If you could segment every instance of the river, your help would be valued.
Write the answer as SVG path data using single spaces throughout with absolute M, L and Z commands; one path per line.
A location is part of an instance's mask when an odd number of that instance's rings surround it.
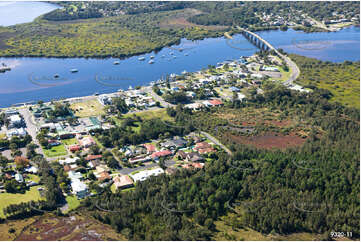
M 41 15 L 52 11 L 60 7 L 59 5 L 43 2 L 0 2 L 0 26 L 9 26 L 24 23 L 31 22 L 37 17 Z
M 157 53 L 152 53 L 140 55 L 146 59 L 142 61 L 138 60 L 139 55 L 122 60 L 110 58 L 106 59 L 96 59 L 74 58 L 67 59 L 51 58 L 0 58 L 0 62 L 12 67 L 11 71 L 0 73 L 0 107 L 6 107 L 13 104 L 40 100 L 47 101 L 55 99 L 91 95 L 95 93 L 106 93 L 113 92 L 119 89 L 126 89 L 130 86 L 145 85 L 171 73 L 179 74 L 183 71 L 196 71 L 229 59 L 236 59 L 242 56 L 249 56 L 259 51 L 240 35 L 235 35 L 232 40 L 227 40 L 223 37 L 219 38 L 211 38 L 199 41 L 182 40 L 180 45 L 164 48 Z M 337 32 L 327 33 L 306 33 L 290 29 L 286 31 L 262 31 L 257 33 L 277 48 L 281 48 L 287 52 L 294 53 L 329 61 L 340 62 L 347 60 L 354 61 L 360 60 L 360 27 L 350 27 Z M 148 64 L 150 56 L 154 56 L 154 64 Z M 77 74 L 69 71 L 74 68 L 78 69 Z M 118 66 L 113 63 L 119 61 Z M 55 78 L 56 73 L 59 77 Z

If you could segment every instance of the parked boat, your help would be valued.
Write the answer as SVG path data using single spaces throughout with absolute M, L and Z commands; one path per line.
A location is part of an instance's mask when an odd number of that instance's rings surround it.
M 94 96 L 98 96 L 99 94 L 100 93 L 96 92 L 95 91 Z
M 54 74 L 54 78 L 59 78 L 61 76 L 58 74 Z
M 141 61 L 145 60 L 145 57 L 139 57 L 138 60 Z
M 71 73 L 75 73 L 78 72 L 78 69 L 74 69 L 76 68 L 70 70 Z
M 115 65 L 119 65 L 121 63 L 118 61 L 114 61 L 113 64 Z
M 155 62 L 152 60 L 151 60 L 147 63 L 152 64 Z
M 154 59 L 154 56 L 150 56 L 150 59 Z

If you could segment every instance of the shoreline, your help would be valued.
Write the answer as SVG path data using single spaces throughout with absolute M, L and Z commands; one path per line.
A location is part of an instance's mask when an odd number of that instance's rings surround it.
M 51 56 L 41 55 L 10 55 L 0 56 L 0 58 L 6 59 L 15 58 L 41 58 L 72 59 L 94 59 L 98 60 L 113 59 L 117 59 L 124 60 L 133 57 L 151 53 L 154 52 L 156 53 L 159 52 L 165 48 L 167 48 L 180 45 L 183 38 L 184 39 L 190 41 L 196 41 L 208 39 L 213 39 L 225 37 L 226 38 L 225 34 L 227 33 L 230 36 L 236 35 L 241 33 L 234 29 L 220 33 L 216 37 L 212 36 L 206 36 L 201 38 L 193 39 L 187 39 L 185 36 L 164 46 L 155 48 L 149 51 L 142 51 L 131 54 L 114 55 L 94 56 L 81 56 L 83 55 L 75 56 L 57 56 L 49 55 Z M 297 26 L 290 27 L 287 29 L 291 29 L 295 31 L 300 31 L 306 34 L 319 33 L 329 33 L 336 32 L 340 31 L 345 28 L 356 27 L 360 28 L 360 26 L 355 23 L 340 28 L 334 31 L 313 31 L 309 32 L 305 31 L 307 29 L 297 29 Z M 249 30 L 255 33 L 266 31 L 284 31 L 277 27 L 268 27 L 261 29 L 254 30 L 254 28 L 250 26 Z

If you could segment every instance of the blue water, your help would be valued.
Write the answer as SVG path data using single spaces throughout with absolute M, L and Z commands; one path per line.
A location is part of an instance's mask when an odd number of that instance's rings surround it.
M 9 26 L 17 24 L 31 22 L 37 17 L 41 15 L 52 11 L 60 7 L 57 5 L 44 2 L 0 2 L 0 26 Z
M 183 70 L 190 71 L 196 71 L 229 59 L 236 59 L 242 56 L 249 56 L 259 50 L 254 47 L 241 35 L 237 35 L 230 41 L 223 38 L 212 38 L 194 42 L 183 39 L 179 45 L 168 48 L 163 48 L 160 52 L 141 55 L 145 57 L 146 61 L 139 61 L 137 56 L 122 60 L 110 58 L 106 59 L 95 59 L 73 58 L 69 59 L 47 58 L 0 58 L 0 63 L 4 62 L 13 69 L 0 75 L 0 107 L 5 107 L 17 103 L 42 100 L 47 101 L 55 99 L 89 95 L 96 93 L 106 93 L 113 92 L 119 89 L 126 89 L 130 86 L 144 85 L 156 80 L 163 76 L 172 73 L 180 74 Z M 356 27 L 350 27 L 334 33 L 315 33 L 309 34 L 295 31 L 291 29 L 285 32 L 279 31 L 264 31 L 258 33 L 277 48 L 281 48 L 288 52 L 330 61 L 339 62 L 347 60 L 353 61 L 360 60 L 360 29 Z M 155 56 L 153 64 L 148 64 L 151 55 Z M 72 68 L 78 69 L 79 73 L 69 73 Z M 114 65 L 113 61 L 119 61 L 120 65 Z M 59 74 L 59 79 L 54 78 L 54 74 Z M 185 49 L 181 52 L 179 48 Z

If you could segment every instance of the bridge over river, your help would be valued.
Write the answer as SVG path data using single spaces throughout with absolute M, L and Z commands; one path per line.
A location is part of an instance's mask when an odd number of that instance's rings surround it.
M 288 86 L 290 85 L 296 80 L 300 73 L 300 71 L 297 65 L 287 56 L 282 54 L 267 41 L 255 33 L 252 32 L 246 29 L 237 26 L 238 29 L 241 30 L 242 35 L 253 44 L 262 50 L 273 50 L 281 59 L 285 61 L 288 66 L 290 71 L 291 71 L 291 75 L 288 80 L 284 82 L 284 85 Z

